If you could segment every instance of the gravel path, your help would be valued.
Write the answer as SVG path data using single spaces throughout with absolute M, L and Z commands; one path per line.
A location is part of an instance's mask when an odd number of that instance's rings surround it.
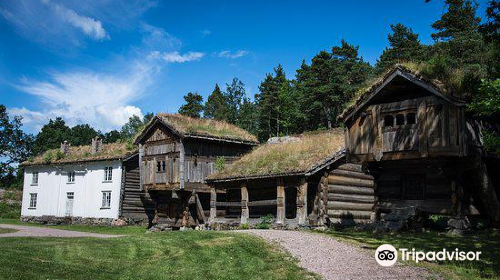
M 277 242 L 294 256 L 299 259 L 301 266 L 328 279 L 434 279 L 441 279 L 423 268 L 408 266 L 397 264 L 392 267 L 383 267 L 378 264 L 370 251 L 366 250 L 338 241 L 331 237 L 325 235 L 307 232 L 299 231 L 261 230 L 246 230 L 241 233 L 248 233 L 259 236 L 272 243 Z
M 18 230 L 17 232 L 8 233 L 0 234 L 0 238 L 5 237 L 85 237 L 108 238 L 119 237 L 122 235 L 114 235 L 102 234 L 64 230 L 50 228 L 46 228 L 33 226 L 25 226 L 5 224 L 0 224 L 0 228 L 6 228 Z

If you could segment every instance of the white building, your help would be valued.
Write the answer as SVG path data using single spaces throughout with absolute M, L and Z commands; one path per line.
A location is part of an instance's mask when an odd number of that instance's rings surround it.
M 126 144 L 103 144 L 98 140 L 93 140 L 92 146 L 71 147 L 66 143 L 61 144 L 61 149 L 51 150 L 36 158 L 21 164 L 25 167 L 23 191 L 22 208 L 21 214 L 24 221 L 40 217 L 74 217 L 95 219 L 99 218 L 116 219 L 120 216 L 121 193 L 123 188 L 123 177 L 124 162 L 133 157 L 137 160 L 136 152 L 126 148 Z

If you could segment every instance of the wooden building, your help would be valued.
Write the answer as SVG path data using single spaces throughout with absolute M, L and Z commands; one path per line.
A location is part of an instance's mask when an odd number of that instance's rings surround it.
M 360 95 L 356 102 L 347 108 L 340 117 L 345 124 L 346 156 L 348 162 L 364 164 L 366 171 L 375 177 L 375 194 L 377 198 L 376 210 L 380 213 L 386 213 L 395 208 L 414 206 L 425 212 L 458 215 L 476 213 L 480 207 L 476 189 L 480 189 L 480 174 L 486 172 L 482 166 L 484 161 L 481 154 L 480 132 L 477 125 L 466 117 L 465 103 L 459 100 L 438 81 L 428 79 L 402 66 L 397 66 L 371 87 Z
M 303 225 L 321 225 L 332 222 L 340 221 L 347 216 L 361 220 L 369 220 L 374 217 L 373 206 L 374 202 L 373 179 L 370 175 L 364 174 L 360 165 L 345 163 L 344 136 L 341 129 L 323 132 L 303 134 L 295 137 L 274 138 L 209 178 L 208 182 L 212 189 L 210 219 L 211 223 L 226 223 L 253 224 L 260 222 L 263 216 L 272 215 L 277 225 L 292 227 Z M 331 200 L 336 197 L 336 201 Z
M 135 144 L 139 145 L 139 154 L 138 165 L 130 168 L 130 171 L 125 173 L 138 179 L 134 189 L 130 188 L 125 193 L 125 202 L 130 195 L 132 200 L 136 202 L 123 207 L 122 216 L 134 219 L 148 219 L 152 223 L 170 224 L 175 227 L 182 226 L 192 226 L 205 221 L 209 211 L 210 190 L 205 183 L 205 179 L 216 171 L 218 165 L 230 163 L 253 148 L 258 143 L 255 137 L 244 130 L 228 123 L 207 119 L 197 119 L 175 114 L 157 114 L 136 138 Z M 145 210 L 152 208 L 146 205 L 152 205 L 154 215 Z

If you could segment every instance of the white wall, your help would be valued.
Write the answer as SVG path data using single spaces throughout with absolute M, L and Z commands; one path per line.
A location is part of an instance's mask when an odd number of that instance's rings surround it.
M 122 175 L 122 166 L 120 161 L 109 161 L 107 162 L 96 162 L 83 164 L 31 166 L 25 168 L 24 178 L 22 208 L 21 216 L 39 216 L 46 215 L 62 217 L 66 216 L 67 192 L 74 192 L 73 209 L 73 217 L 100 218 L 118 218 L 119 212 L 119 205 Z M 111 207 L 108 209 L 102 209 L 102 191 L 111 191 Z M 104 182 L 104 169 L 107 165 L 113 167 L 112 178 L 112 182 Z M 30 193 L 37 193 L 37 204 L 36 209 L 30 209 Z M 75 183 L 68 183 L 67 179 L 69 171 L 75 171 Z M 32 174 L 38 170 L 38 185 L 32 185 Z

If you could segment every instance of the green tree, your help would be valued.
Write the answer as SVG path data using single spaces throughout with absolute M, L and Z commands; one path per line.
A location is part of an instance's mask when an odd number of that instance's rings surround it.
M 422 60 L 423 52 L 422 47 L 418 38 L 418 34 L 414 33 L 413 30 L 400 23 L 391 26 L 392 34 L 387 35 L 390 47 L 386 48 L 376 63 L 376 70 L 379 75 L 397 63 L 416 61 Z
M 472 3 L 470 0 L 445 0 L 445 4 L 447 7 L 447 11 L 443 14 L 441 18 L 430 26 L 438 31 L 430 36 L 437 41 L 448 41 L 457 39 L 463 35 L 463 33 L 471 33 L 477 31 L 481 20 L 476 15 L 477 5 Z
M 0 104 L 0 188 L 22 188 L 22 170 L 18 169 L 17 165 L 32 155 L 32 151 L 34 139 L 32 135 L 26 134 L 22 131 L 22 117 L 16 116 L 11 119 L 8 114 L 5 106 Z
M 93 138 L 100 135 L 101 134 L 89 125 L 87 124 L 81 124 L 75 126 L 70 129 L 70 136 L 68 140 L 73 146 L 90 145 Z
M 217 84 L 216 84 L 214 89 L 208 98 L 205 104 L 204 111 L 204 118 L 212 118 L 218 120 L 227 120 L 228 106 L 224 95 Z
M 121 141 L 128 141 L 133 138 L 136 134 L 142 130 L 153 117 L 154 115 L 151 113 L 147 113 L 142 119 L 138 116 L 134 115 L 135 116 L 130 117 L 127 123 L 123 125 L 120 131 L 120 135 Z
M 239 117 L 236 125 L 248 131 L 252 134 L 257 135 L 258 129 L 258 119 L 257 121 L 258 114 L 256 106 L 249 98 L 245 97 L 241 105 L 240 104 L 240 109 L 238 113 Z
M 113 143 L 117 142 L 121 139 L 121 135 L 119 131 L 115 130 L 112 130 L 108 132 L 103 134 L 102 137 L 104 143 Z
M 71 129 L 67 126 L 65 122 L 61 117 L 58 117 L 54 120 L 50 119 L 48 123 L 43 126 L 40 132 L 36 135 L 33 151 L 34 155 L 38 155 L 50 149 L 59 148 L 62 142 L 71 140 Z
M 203 103 L 203 98 L 200 94 L 196 93 L 189 92 L 188 94 L 184 96 L 184 99 L 186 103 L 181 106 L 178 112 L 183 115 L 189 116 L 195 118 L 200 118 L 200 115 L 204 108 Z
M 227 103 L 228 112 L 227 115 L 227 121 L 234 124 L 238 123 L 239 115 L 239 111 L 242 103 L 246 95 L 243 82 L 237 78 L 233 78 L 232 83 L 230 84 L 226 84 L 226 91 L 224 94 L 225 99 Z

